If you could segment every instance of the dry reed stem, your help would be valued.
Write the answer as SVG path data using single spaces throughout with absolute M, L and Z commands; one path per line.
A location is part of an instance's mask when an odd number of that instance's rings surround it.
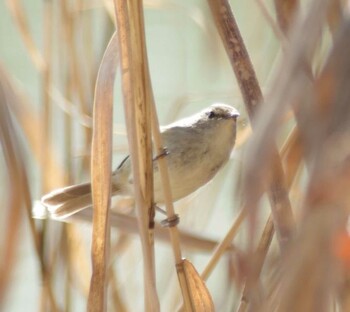
M 21 190 L 23 203 L 26 210 L 26 214 L 28 218 L 30 229 L 34 243 L 36 255 L 39 260 L 41 277 L 44 283 L 47 278 L 47 266 L 44 259 L 41 248 L 42 236 L 37 230 L 32 217 L 32 202 L 30 194 L 29 185 L 26 175 L 24 165 L 23 165 L 19 172 L 20 174 L 20 178 L 16 187 L 18 191 Z M 23 114 L 19 113 L 20 108 L 27 107 L 21 104 L 27 103 L 16 93 L 13 82 L 7 73 L 4 68 L 0 68 L 0 75 L 2 82 L 6 84 L 6 96 L 8 101 L 11 105 L 12 113 L 14 117 L 20 124 L 24 121 L 25 129 L 28 125 L 29 134 L 35 127 L 40 125 L 40 120 L 35 124 L 35 117 L 30 109 Z M 50 283 L 46 284 L 46 289 L 48 296 L 48 300 L 53 311 L 57 311 L 57 305 Z M 36 154 L 39 158 L 42 154 L 40 151 L 40 132 L 39 130 L 30 137 L 36 148 Z M 18 151 L 14 159 L 23 154 L 22 151 Z M 0 116 L 6 116 L 5 113 Z M 8 122 L 3 122 L 2 124 L 6 124 Z M 13 131 L 13 135 L 17 132 Z M 57 177 L 61 176 L 57 173 Z M 5 118 L 9 120 L 12 118 Z
M 254 311 L 258 309 L 259 303 L 257 299 L 258 295 L 255 289 L 259 281 L 259 277 L 273 237 L 274 233 L 274 229 L 272 216 L 271 213 L 266 223 L 256 251 L 253 258 L 253 262 L 252 269 L 247 279 L 244 284 L 240 301 L 240 303 L 237 309 L 237 312 L 246 312 L 249 306 L 250 311 Z
M 264 275 L 259 276 L 268 249 L 269 241 L 272 236 L 273 228 L 270 221 L 265 225 L 266 228 L 258 246 L 258 252 L 252 254 L 253 261 L 250 278 L 256 277 L 252 284 L 246 283 L 245 287 L 250 287 L 243 290 L 244 298 L 248 298 L 248 309 L 255 311 L 280 311 L 311 310 L 316 306 L 318 311 L 335 309 L 334 305 L 338 305 L 340 311 L 347 311 L 349 305 L 348 274 L 341 268 L 334 266 L 332 251 L 332 235 L 345 227 L 343 223 L 347 216 L 347 212 L 342 212 L 343 220 L 338 220 L 340 214 L 333 203 L 343 201 L 345 207 L 349 201 L 347 194 L 349 175 L 349 171 L 347 165 L 340 162 L 340 170 L 336 170 L 328 176 L 323 167 L 328 167 L 329 162 L 324 162 L 325 166 L 316 165 L 322 175 L 305 176 L 305 171 L 299 171 L 302 156 L 307 160 L 308 174 L 315 164 L 311 156 L 319 150 L 314 148 L 315 143 L 309 145 L 304 143 L 310 140 L 308 129 L 302 123 L 306 121 L 306 126 L 318 122 L 320 118 L 313 118 L 314 123 L 307 118 L 299 120 L 297 115 L 297 125 L 301 121 L 302 127 L 294 128 L 287 140 L 291 145 L 283 147 L 281 151 L 282 162 L 285 173 L 285 183 L 289 189 L 296 172 L 302 172 L 303 180 L 299 180 L 293 184 L 301 190 L 300 196 L 304 190 L 311 203 L 303 205 L 304 213 L 301 217 L 306 220 L 297 225 L 301 230 L 286 252 L 290 258 L 289 262 L 282 256 L 281 260 L 275 261 L 273 265 L 264 267 Z M 18 122 L 23 124 L 35 157 L 39 159 L 46 157 L 52 159 L 51 168 L 52 173 L 47 182 L 50 189 L 66 184 L 62 169 L 55 164 L 56 156 L 50 142 L 44 155 L 40 155 L 38 148 L 42 122 L 38 120 L 33 110 L 28 110 L 28 104 L 25 100 L 24 107 L 17 110 L 19 104 L 11 103 L 14 115 L 18 117 Z M 29 219 L 42 271 L 44 284 L 50 292 L 48 296 L 54 299 L 50 284 L 58 280 L 54 274 L 47 275 L 47 271 L 59 269 L 58 265 L 47 267 L 59 262 L 59 258 L 54 258 L 55 263 L 44 262 L 44 254 L 40 252 L 39 240 L 33 220 Z M 213 250 L 217 243 L 199 236 L 184 232 L 179 229 L 179 237 L 182 246 L 190 245 L 190 248 L 197 248 L 197 251 L 208 251 Z M 308 112 L 306 104 L 310 106 L 310 98 L 304 100 L 304 95 L 311 90 L 304 86 L 294 92 L 294 96 L 284 95 L 288 102 L 279 102 L 286 107 L 293 101 L 295 112 L 302 116 L 304 112 Z M 321 18 L 325 16 L 322 28 L 326 25 L 326 17 L 333 35 L 342 23 L 344 18 L 340 1 L 332 0 L 333 8 L 327 11 L 328 16 L 320 14 Z M 111 225 L 128 233 L 137 233 L 136 219 L 130 216 L 122 217 L 110 215 Z M 319 97 L 328 96 L 327 92 L 329 80 L 325 78 L 337 75 L 325 75 L 315 88 L 314 93 L 321 91 Z M 319 195 L 331 203 L 325 214 L 317 219 L 312 210 L 319 210 Z M 72 76 L 67 79 L 67 93 L 73 94 L 72 101 L 78 93 L 76 84 L 71 84 Z M 159 229 L 159 225 L 155 223 L 155 238 L 167 239 L 165 229 Z M 79 22 L 73 15 L 77 13 L 73 8 L 72 20 L 75 34 L 81 35 Z M 337 151 L 337 156 L 346 155 L 344 150 L 340 149 L 338 145 L 334 143 L 328 145 L 330 149 Z M 77 220 L 91 220 L 92 211 L 88 211 L 83 217 L 76 215 Z M 263 286 L 267 295 L 262 298 L 255 295 L 261 295 L 259 282 L 264 282 Z M 27 189 L 25 196 L 27 211 L 30 211 L 30 197 Z M 296 5 L 296 1 L 279 1 L 280 6 Z M 270 284 L 264 280 L 273 273 L 276 279 Z M 304 64 L 312 61 L 312 53 L 303 60 Z M 309 183 L 309 187 L 306 191 L 302 188 L 306 178 Z M 269 156 L 259 163 L 263 168 L 269 160 Z M 323 298 L 329 297 L 336 302 L 331 308 L 331 303 Z M 28 36 L 30 30 L 22 28 L 21 32 Z M 310 31 L 309 27 L 305 27 L 299 34 Z M 228 250 L 235 252 L 235 247 L 231 244 Z M 260 299 L 264 299 L 261 305 L 254 305 Z M 53 88 L 51 83 L 50 97 L 52 101 Z M 275 139 L 277 131 L 277 125 L 272 135 Z M 308 73 L 308 82 L 312 82 L 310 73 Z M 332 105 L 328 110 L 332 114 L 334 109 Z M 182 239 L 183 234 L 189 234 L 188 238 Z M 279 127 L 281 120 L 275 116 Z M 296 48 L 296 40 L 290 46 Z M 279 84 L 273 84 L 275 89 L 279 88 Z M 79 74 L 77 79 L 86 79 Z M 326 255 L 326 257 L 317 256 L 317 253 Z M 12 14 L 16 20 L 18 12 Z M 326 2 L 322 1 L 317 4 L 321 6 Z M 338 94 L 344 94 L 340 87 Z M 59 257 L 59 253 L 55 251 L 55 257 Z M 342 109 L 337 108 L 341 113 L 345 115 Z M 296 198 L 296 202 L 300 202 L 300 198 Z M 259 254 L 263 254 L 263 258 L 259 258 Z M 280 12 L 285 12 L 283 6 Z M 288 50 L 285 59 L 289 57 Z M 289 82 L 294 89 L 293 82 Z M 283 116 L 279 112 L 275 115 Z M 310 34 L 308 39 L 313 40 Z M 67 42 L 63 45 L 65 50 Z M 69 95 L 63 96 L 69 99 Z M 265 117 L 270 114 L 267 111 Z M 69 128 L 67 134 L 69 140 Z M 41 242 L 46 244 L 48 240 Z M 337 277 L 340 281 L 334 281 Z M 13 2 L 18 5 L 19 1 Z M 294 14 L 292 9 L 289 13 Z M 311 283 L 306 285 L 305 281 Z M 328 214 L 329 210 L 334 210 Z M 319 292 L 314 291 L 319 288 Z M 289 21 L 287 21 L 287 30 Z M 113 298 L 117 299 L 118 295 Z
M 297 12 L 298 12 L 300 4 L 299 5 L 299 0 L 274 0 L 274 4 L 278 23 L 281 30 L 284 34 L 287 34 L 290 29 L 290 27 L 293 23 L 294 20 Z
M 215 21 L 239 85 L 247 111 L 254 129 L 256 125 L 254 117 L 257 109 L 263 98 L 254 70 L 229 4 L 226 0 L 208 0 Z M 285 184 L 282 164 L 276 147 L 272 142 L 270 146 L 271 159 L 269 168 L 272 170 L 269 180 L 268 196 L 270 201 L 276 232 L 281 248 L 283 248 L 291 236 L 294 225 L 292 210 Z M 248 170 L 246 183 L 250 183 L 255 180 L 255 185 L 245 185 L 245 193 L 246 207 L 251 213 L 251 234 L 254 234 L 255 220 L 255 214 L 257 202 L 261 195 L 262 189 L 262 183 L 261 168 L 255 168 L 254 172 Z
M 94 206 L 93 221 L 92 246 L 91 252 L 92 254 L 92 273 L 88 303 L 88 311 L 106 311 L 107 307 L 107 276 L 106 276 L 109 260 L 110 226 L 109 222 L 111 187 L 112 147 L 112 127 L 113 105 L 113 93 L 115 74 L 117 66 L 117 36 L 116 32 L 112 37 L 101 62 L 96 82 L 95 97 L 93 120 L 93 133 L 92 148 L 91 167 L 93 208 Z
M 294 128 L 287 140 L 281 151 L 283 161 L 286 162 L 286 178 L 288 189 L 290 188 L 302 158 L 302 156 L 297 128 Z M 217 264 L 224 251 L 227 250 L 227 246 L 231 243 L 239 228 L 246 216 L 246 211 L 242 209 L 230 229 L 222 240 L 215 249 L 211 258 L 201 275 L 204 280 L 207 279 Z M 273 236 L 274 232 L 271 216 L 269 216 L 260 240 L 254 259 L 258 258 L 260 262 L 255 262 L 253 266 L 255 279 L 257 279 L 261 271 L 263 263 Z M 244 311 L 248 303 L 248 292 L 250 291 L 246 284 L 245 284 L 241 301 L 238 311 Z M 254 285 L 256 283 L 251 282 L 250 285 Z
M 179 234 L 176 225 L 168 227 L 177 270 L 178 277 L 182 293 L 184 308 L 185 306 L 186 311 L 214 311 L 213 303 L 209 292 L 203 280 L 195 269 L 193 265 L 189 263 L 186 259 L 182 259 L 181 252 Z M 160 157 L 158 161 L 164 195 L 166 210 L 168 220 L 173 220 L 177 217 L 175 213 L 172 201 L 172 197 L 169 177 L 166 157 Z M 155 149 L 158 155 L 164 152 L 164 148 L 159 129 L 159 125 L 153 94 L 147 93 L 152 104 L 152 126 Z
M 21 127 L 26 135 L 30 149 L 35 159 L 39 163 L 43 163 L 43 157 L 47 157 L 52 159 L 51 173 L 52 175 L 49 182 L 48 188 L 53 189 L 67 184 L 66 178 L 63 172 L 63 168 L 59 164 L 52 141 L 49 146 L 46 147 L 46 155 L 41 154 L 41 143 L 40 136 L 42 132 L 43 126 L 43 122 L 31 108 L 32 106 L 28 101 L 27 95 L 22 94 L 18 94 L 19 100 L 12 102 L 13 112 Z M 15 87 L 15 84 L 11 80 L 11 84 Z
M 259 131 L 254 132 L 248 147 L 249 155 L 255 155 L 259 153 L 261 161 L 257 162 L 253 157 L 248 157 L 247 161 L 248 175 L 252 175 L 257 172 L 269 162 L 271 158 L 271 148 L 274 144 L 274 136 L 279 126 L 280 120 L 291 101 L 298 99 L 298 94 L 302 94 L 305 89 L 310 85 L 310 76 L 309 69 L 308 62 L 316 49 L 327 10 L 327 4 L 329 0 L 321 0 L 317 1 L 312 1 L 310 8 L 306 15 L 296 20 L 290 36 L 290 42 L 288 52 L 284 54 L 282 62 L 273 82 L 273 92 L 271 92 L 266 100 L 269 104 L 264 111 L 264 115 L 256 121 Z M 251 186 L 255 188 L 255 183 Z
M 40 74 L 41 74 L 41 86 L 42 98 L 43 112 L 41 116 L 43 128 L 43 130 L 40 135 L 41 142 L 40 151 L 43 161 L 42 166 L 46 169 L 42 171 L 41 180 L 41 189 L 42 193 L 48 192 L 51 176 L 51 166 L 52 160 L 46 152 L 46 148 L 51 145 L 52 103 L 49 94 L 52 82 L 53 58 L 53 44 L 52 40 L 53 20 L 53 5 L 51 1 L 46 1 L 43 6 L 43 50 L 42 54 L 45 61 L 45 66 Z M 50 302 L 51 280 L 52 282 L 51 275 L 50 264 L 47 260 L 46 263 L 45 270 L 43 270 L 43 286 L 41 292 L 41 311 L 46 311 L 47 309 L 51 309 L 54 311 L 58 311 L 58 307 L 51 305 L 55 301 Z M 40 251 L 43 258 L 47 256 L 50 251 L 49 246 L 43 243 L 49 238 L 49 225 L 45 219 L 42 223 L 42 229 L 40 233 L 41 244 L 40 245 Z
M 7 201 L 5 201 L 3 209 L 7 211 L 6 217 L 8 221 L 6 222 L 4 234 L 1 243 L 2 243 L 1 250 L 5 253 L 0 262 L 0 310 L 6 296 L 7 289 L 10 283 L 15 260 L 16 250 L 19 243 L 19 231 L 21 223 L 21 211 L 24 200 L 23 196 L 24 192 L 22 190 L 26 185 L 22 182 L 26 173 L 24 169 L 24 163 L 19 145 L 19 141 L 12 120 L 9 109 L 11 104 L 7 95 L 5 77 L 1 75 L 0 80 L 0 135 L 1 149 L 4 155 L 5 165 L 7 169 L 9 184 L 7 188 Z
M 348 192 L 342 187 L 348 173 L 348 159 L 350 151 L 346 143 L 349 138 L 350 133 L 349 126 L 350 111 L 348 107 L 349 94 L 350 64 L 348 56 L 350 49 L 350 45 L 347 39 L 350 33 L 350 24 L 349 19 L 345 19 L 342 23 L 339 31 L 334 40 L 334 44 L 322 71 L 315 81 L 313 88 L 308 92 L 312 94 L 307 98 L 309 106 L 303 105 L 304 110 L 303 114 L 305 118 L 312 121 L 315 116 L 320 123 L 309 125 L 307 129 L 304 124 L 302 136 L 304 144 L 313 147 L 312 154 L 315 164 L 311 171 L 306 203 L 311 205 L 322 200 L 331 201 L 334 205 L 337 203 L 341 206 L 348 204 Z M 328 190 L 328 183 L 332 182 L 339 186 Z
M 161 154 L 164 149 L 161 142 L 158 123 L 151 86 L 147 63 L 147 59 L 143 29 L 143 14 L 141 13 L 142 7 L 140 2 L 130 2 L 129 7 L 120 5 L 117 1 L 116 6 L 117 21 L 121 39 L 120 42 L 122 59 L 123 77 L 123 88 L 126 107 L 125 111 L 127 116 L 132 117 L 128 110 L 134 101 L 143 103 L 143 100 L 138 98 L 136 93 L 132 96 L 135 89 L 143 92 L 144 98 L 152 112 L 152 126 L 156 153 Z M 192 285 L 188 279 L 182 267 L 185 263 L 181 258 L 181 252 L 179 246 L 179 239 L 176 227 L 170 227 L 170 232 L 177 270 L 185 306 L 188 311 L 196 311 L 198 304 L 195 299 L 194 293 L 198 289 L 191 289 Z M 173 218 L 175 215 L 173 207 L 168 174 L 166 168 L 166 159 L 160 158 L 159 164 L 168 218 Z M 146 310 L 150 309 L 154 311 L 159 308 L 158 299 L 154 297 L 153 300 L 146 300 Z M 139 176 L 141 168 L 138 167 L 137 161 L 133 160 L 133 149 L 131 145 L 131 158 L 133 165 L 134 176 Z M 138 127 L 130 135 L 129 140 L 135 140 L 135 135 L 143 135 L 146 131 L 146 140 L 148 133 L 143 126 L 138 134 Z M 139 118 L 137 105 L 132 112 L 136 115 L 136 120 L 146 116 L 145 111 L 140 111 L 141 114 Z M 143 61 L 144 67 L 139 71 L 137 65 L 138 55 Z M 129 68 L 133 84 L 128 81 L 129 75 L 126 78 L 126 72 Z M 137 74 L 143 78 L 143 83 L 137 84 Z M 152 220 L 154 212 L 151 211 L 149 221 L 152 227 L 153 221 Z M 142 213 L 138 213 L 142 218 L 141 222 L 148 219 Z M 129 16 L 129 24 L 125 23 L 125 16 Z M 126 30 L 130 26 L 130 31 L 135 37 L 131 36 Z M 126 47 L 125 52 L 130 51 L 128 56 L 123 50 L 123 45 Z M 150 150 L 146 151 L 142 155 L 150 155 Z M 147 202 L 146 205 L 139 205 L 143 210 L 147 207 Z M 146 196 L 151 189 L 146 190 L 143 195 Z M 155 288 L 155 280 L 151 279 L 152 283 Z M 138 149 L 134 149 L 135 157 Z M 145 278 L 149 277 L 146 270 Z M 130 87 L 135 86 L 133 91 Z M 146 177 L 149 175 L 146 170 Z M 200 287 L 199 292 L 204 288 Z M 144 235 L 141 231 L 141 237 Z M 194 278 L 192 273 L 191 278 Z M 142 166 L 146 169 L 148 167 Z M 135 54 L 133 55 L 133 49 Z
M 231 227 L 227 233 L 226 234 L 224 238 L 217 246 L 213 252 L 213 253 L 210 259 L 202 273 L 201 276 L 203 280 L 206 280 L 216 266 L 219 260 L 223 254 L 227 249 L 227 248 L 231 243 L 234 237 L 237 233 L 241 224 L 242 224 L 246 216 L 246 210 L 242 209 L 233 223 Z
M 83 236 L 82 238 L 78 227 L 73 224 L 67 224 L 65 233 L 67 238 L 67 243 L 69 250 L 68 255 L 69 259 L 69 263 L 67 265 L 71 266 L 72 274 L 73 278 L 72 279 L 71 284 L 76 286 L 87 299 L 90 285 L 91 266 L 90 259 L 85 256 L 89 253 L 86 250 L 87 246 L 82 244 Z
M 113 311 L 123 312 L 127 312 L 128 311 L 123 301 L 118 289 L 118 279 L 117 281 L 115 270 L 112 270 L 111 268 L 109 277 L 110 279 L 110 284 L 111 288 L 112 298 Z
M 340 267 L 334 253 L 334 242 L 338 232 L 345 232 L 346 221 L 350 199 L 348 194 L 349 168 L 348 162 L 343 160 L 349 155 L 348 143 L 342 144 L 349 141 L 349 114 L 348 103 L 350 96 L 348 89 L 350 66 L 348 55 L 350 49 L 347 39 L 350 32 L 350 21 L 344 21 L 342 32 L 336 40 L 329 58 L 320 76 L 316 78 L 314 87 L 299 95 L 305 101 L 301 104 L 303 120 L 307 125 L 302 128 L 301 137 L 308 148 L 304 150 L 306 158 L 313 159 L 304 206 L 304 219 L 300 226 L 300 230 L 298 235 L 283 258 L 281 265 L 282 270 L 275 284 L 269 286 L 275 291 L 275 297 L 265 302 L 264 307 L 260 306 L 259 311 L 329 311 L 333 294 L 338 289 L 339 271 Z
M 266 7 L 266 3 L 262 0 L 255 0 L 261 11 L 263 15 L 273 31 L 280 42 L 282 49 L 286 48 L 285 47 L 285 41 L 283 33 L 279 27 L 278 26 L 271 14 L 269 12 L 268 8 Z
M 185 307 L 186 311 L 197 311 L 200 307 L 195 297 L 196 292 L 200 293 L 203 292 L 207 292 L 204 283 L 199 287 L 192 289 L 193 285 L 188 279 L 195 278 L 200 280 L 199 274 L 194 269 L 193 274 L 186 275 L 186 262 L 184 258 L 182 260 L 180 244 L 179 233 L 176 225 L 168 227 L 170 236 L 171 243 L 174 255 L 178 277 L 182 294 L 184 307 Z M 162 157 L 158 159 L 159 170 L 161 177 L 167 216 L 168 220 L 173 220 L 177 217 L 174 210 L 168 170 L 166 157 Z M 159 123 L 156 111 L 155 103 L 152 94 L 148 93 L 149 99 L 152 104 L 152 126 L 155 149 L 158 155 L 164 152 L 164 147 L 162 143 L 162 140 L 159 129 Z M 211 311 L 211 306 L 209 305 L 206 307 Z
M 333 36 L 335 35 L 337 30 L 338 30 L 339 25 L 343 18 L 346 13 L 342 12 L 344 11 L 344 5 L 345 7 L 344 1 L 340 0 L 333 0 L 330 5 L 328 12 L 327 18 L 329 27 Z
M 51 174 L 51 160 L 48 156 L 46 152 L 46 147 L 51 145 L 51 138 L 52 108 L 52 104 L 51 99 L 49 95 L 49 91 L 51 87 L 52 79 L 53 53 L 52 47 L 53 13 L 52 1 L 46 1 L 44 4 L 44 22 L 43 29 L 44 27 L 43 39 L 44 43 L 43 54 L 46 64 L 45 68 L 42 73 L 41 79 L 42 87 L 43 111 L 42 118 L 43 128 L 41 142 L 42 145 L 41 148 L 43 164 L 42 163 L 44 169 L 42 177 L 42 189 L 43 193 L 49 192 L 48 184 Z
M 258 309 L 259 303 L 254 300 L 259 296 L 253 292 L 259 281 L 259 276 L 261 273 L 274 233 L 272 215 L 270 214 L 266 223 L 253 259 L 254 262 L 252 266 L 252 270 L 248 276 L 247 280 L 244 285 L 240 302 L 237 311 L 239 312 L 243 312 L 248 309 L 249 305 L 253 303 L 253 307 L 250 307 L 250 310 Z M 303 152 L 302 152 L 300 138 L 298 129 L 294 126 L 280 152 L 284 163 L 286 175 L 286 183 L 289 190 L 301 164 Z
M 199 252 L 211 252 L 217 246 L 217 242 L 202 235 L 194 233 L 188 230 L 184 229 L 179 229 L 179 238 L 182 245 L 187 248 Z M 111 226 L 125 233 L 132 234 L 139 234 L 139 231 L 136 218 L 133 216 L 129 216 L 124 214 L 113 212 L 110 217 Z M 76 222 L 78 223 L 84 221 L 91 222 L 92 216 L 92 211 L 88 209 L 81 211 L 74 215 L 73 215 L 64 220 L 70 222 Z M 170 238 L 169 236 L 168 229 L 163 228 L 159 223 L 155 223 L 155 238 L 160 241 L 169 242 Z M 238 248 L 230 243 L 226 247 L 225 252 L 235 252 Z
M 70 81 L 74 90 L 77 94 L 79 101 L 79 106 L 83 115 L 90 115 L 92 98 L 91 89 L 91 84 L 87 81 L 87 76 L 84 70 L 86 64 L 84 64 L 86 58 L 79 55 L 78 48 L 76 43 L 78 27 L 79 14 L 75 15 L 70 10 L 71 3 L 67 0 L 62 0 L 60 3 L 62 15 L 62 26 L 64 30 L 64 42 L 66 46 L 68 54 L 68 64 Z M 83 128 L 85 135 L 85 145 L 89 147 L 91 140 L 91 129 L 85 127 Z M 83 157 L 83 165 L 87 168 L 89 168 L 89 157 Z
M 122 75 L 122 86 L 124 101 L 126 125 L 133 173 L 134 190 L 138 224 L 140 233 L 144 264 L 144 289 L 145 311 L 159 311 L 160 307 L 156 287 L 154 260 L 153 231 L 153 220 L 154 216 L 153 199 L 153 178 L 151 136 L 151 125 L 150 123 L 151 111 L 147 90 L 150 84 L 146 84 L 149 79 L 145 65 L 147 61 L 144 36 L 143 13 L 142 3 L 139 1 L 131 1 L 127 3 L 119 0 L 114 2 L 117 21 Z
M 39 72 L 44 72 L 46 65 L 46 61 L 35 43 L 33 38 L 29 30 L 29 25 L 27 20 L 26 15 L 20 0 L 7 0 L 6 2 L 9 8 L 11 14 L 13 18 L 21 36 L 24 44 L 33 63 Z
M 206 289 L 205 284 L 202 282 L 200 288 L 197 283 L 192 283 L 190 279 L 201 279 L 196 270 L 191 270 L 192 274 L 186 274 L 186 260 L 182 258 L 181 254 L 179 234 L 176 226 L 170 226 L 169 230 L 176 266 L 179 281 L 183 299 L 183 303 L 186 311 L 200 311 L 201 307 L 196 298 L 196 294 L 205 292 L 206 293 L 205 297 L 210 296 Z M 172 220 L 176 217 L 172 201 L 172 197 L 168 172 L 166 158 L 164 157 L 158 160 L 159 167 L 163 189 L 167 216 L 168 220 Z M 159 130 L 159 125 L 156 113 L 156 109 L 154 104 L 152 117 L 153 125 L 153 133 L 156 151 L 160 154 L 164 150 Z M 208 305 L 207 301 L 205 306 L 208 311 L 212 310 L 210 302 L 211 302 L 211 298 Z

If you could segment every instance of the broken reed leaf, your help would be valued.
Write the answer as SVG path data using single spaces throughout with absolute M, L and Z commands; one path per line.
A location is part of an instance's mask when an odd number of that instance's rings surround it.
M 180 287 L 186 287 L 187 289 L 186 291 L 189 295 L 190 311 L 197 312 L 210 312 L 215 310 L 213 302 L 210 294 L 203 280 L 200 276 L 191 262 L 185 259 L 183 259 L 181 263 L 175 264 L 179 275 L 184 275 L 185 283 L 180 283 Z
M 115 32 L 107 47 L 101 63 L 96 82 L 95 97 L 93 120 L 93 131 L 92 150 L 91 165 L 92 187 L 92 196 L 94 209 L 93 220 L 92 247 L 91 246 L 92 262 L 92 273 L 88 303 L 88 311 L 106 311 L 107 305 L 107 273 L 109 262 L 109 252 L 110 234 L 109 213 L 111 190 L 112 138 L 113 95 L 114 82 L 117 65 L 117 52 L 118 38 Z

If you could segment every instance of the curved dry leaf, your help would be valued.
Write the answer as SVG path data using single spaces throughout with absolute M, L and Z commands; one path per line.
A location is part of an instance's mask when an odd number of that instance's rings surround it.
M 109 238 L 109 212 L 111 189 L 112 140 L 113 92 L 114 82 L 117 63 L 117 52 L 118 38 L 115 32 L 107 48 L 101 63 L 96 84 L 94 110 L 94 122 L 92 146 L 92 195 L 94 207 L 93 222 L 92 259 L 92 275 L 88 303 L 88 311 L 105 311 L 107 294 L 106 283 L 108 264 Z

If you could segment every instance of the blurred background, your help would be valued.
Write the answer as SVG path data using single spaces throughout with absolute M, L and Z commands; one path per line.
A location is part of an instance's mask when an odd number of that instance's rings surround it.
M 56 188 L 89 180 L 90 170 L 91 118 L 96 74 L 106 46 L 115 29 L 113 2 L 88 0 L 35 0 L 29 1 L 8 0 L 0 2 L 0 37 L 1 121 L 2 127 L 0 162 L 1 190 L 0 229 L 1 278 L 0 285 L 0 311 L 85 311 L 91 274 L 90 254 L 91 234 L 91 221 L 78 219 L 68 223 L 31 217 L 32 207 L 39 207 L 38 202 L 42 195 Z M 213 248 L 225 235 L 240 211 L 242 167 L 247 153 L 246 147 L 251 135 L 249 120 L 238 85 L 206 1 L 192 0 L 181 1 L 145 0 L 145 26 L 150 72 L 160 123 L 164 125 L 200 110 L 215 102 L 229 103 L 240 111 L 237 142 L 230 161 L 214 180 L 192 195 L 176 203 L 175 207 L 181 218 L 180 229 L 202 241 L 212 243 L 209 247 L 184 245 L 183 254 L 201 272 L 209 260 Z M 264 94 L 273 93 L 272 81 L 276 81 L 276 68 L 280 68 L 281 54 L 285 40 L 276 20 L 274 1 L 230 1 L 236 19 Z M 143 311 L 142 255 L 139 239 L 133 230 L 112 225 L 111 269 L 108 298 L 108 311 Z M 244 266 L 237 251 L 224 254 L 207 282 L 217 311 L 234 311 L 241 298 L 240 269 Z M 181 297 L 174 268 L 171 248 L 166 240 L 156 240 L 156 257 L 157 285 L 162 311 L 176 311 Z M 128 154 L 123 110 L 120 72 L 116 72 L 114 107 L 113 168 Z M 332 33 L 326 25 L 311 61 L 315 74 L 321 69 L 330 50 Z M 302 164 L 297 180 L 289 194 L 293 207 L 300 207 L 309 176 Z M 285 111 L 278 130 L 273 136 L 279 147 L 283 145 L 295 123 L 291 111 Z M 260 233 L 266 222 L 270 209 L 267 199 L 263 196 L 259 203 L 256 233 Z M 239 250 L 247 247 L 248 228 L 245 224 L 235 237 L 234 244 Z M 267 267 L 272 267 L 279 255 L 274 239 Z M 304 14 L 312 1 L 302 1 L 301 10 Z M 266 276 L 273 279 L 276 271 L 271 270 Z M 345 6 L 346 1 L 334 1 Z

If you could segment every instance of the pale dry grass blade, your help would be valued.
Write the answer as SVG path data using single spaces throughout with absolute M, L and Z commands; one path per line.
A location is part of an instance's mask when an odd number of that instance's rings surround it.
M 107 311 L 107 272 L 109 260 L 110 227 L 109 220 L 111 189 L 112 145 L 112 131 L 113 125 L 112 121 L 113 111 L 113 94 L 114 82 L 117 65 L 117 37 L 116 32 L 112 37 L 102 60 L 96 82 L 94 111 L 93 118 L 93 132 L 91 166 L 92 180 L 92 195 L 94 210 L 93 218 L 92 255 L 92 273 L 88 303 L 88 311 Z

